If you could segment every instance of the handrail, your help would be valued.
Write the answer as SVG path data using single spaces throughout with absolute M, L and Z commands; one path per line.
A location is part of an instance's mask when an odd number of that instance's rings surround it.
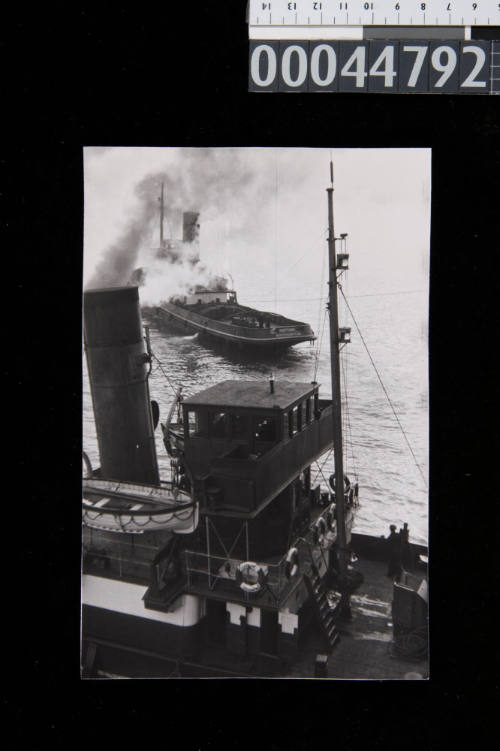
M 236 571 L 239 565 L 243 563 L 243 559 L 227 556 L 214 555 L 200 551 L 184 550 L 187 578 L 191 586 L 197 586 L 192 577 L 197 574 L 212 591 L 220 582 L 222 587 L 224 583 L 234 587 L 236 583 Z M 292 580 L 286 576 L 286 570 L 288 551 L 279 560 L 272 563 L 265 560 L 252 559 L 259 566 L 266 567 L 268 571 L 266 582 L 266 587 L 272 594 L 278 604 L 288 596 Z M 324 554 L 323 546 L 313 545 L 312 541 L 303 536 L 298 536 L 290 546 L 305 552 L 314 564 L 313 549 L 317 549 L 325 564 L 328 565 Z M 310 536 L 317 519 L 307 529 L 306 535 Z M 325 518 L 328 507 L 322 511 L 318 517 Z M 241 591 L 241 597 L 248 600 L 248 593 Z M 229 563 L 229 573 L 224 568 Z M 260 590 L 253 595 L 258 596 L 262 590 Z M 329 540 L 328 548 L 333 541 L 333 540 Z
M 87 504 L 83 499 L 82 504 L 82 508 L 86 511 L 100 515 L 114 515 L 128 517 L 136 517 L 147 516 L 149 517 L 167 515 L 174 515 L 180 512 L 191 509 L 197 505 L 198 501 L 192 501 L 183 505 L 165 506 L 163 508 L 147 509 L 129 509 L 112 506 L 105 506 L 97 507 L 91 504 Z
M 178 490 L 172 483 L 171 487 L 158 488 L 154 486 L 125 483 L 118 481 L 94 480 L 94 486 L 90 478 L 83 478 L 83 494 L 90 496 L 108 497 L 127 502 L 141 503 L 145 505 L 158 506 L 158 510 L 140 510 L 134 511 L 109 505 L 100 509 L 106 513 L 123 513 L 137 515 L 169 513 L 191 508 L 197 503 L 182 491 Z M 90 503 L 85 503 L 85 499 L 81 499 L 83 508 L 92 511 L 98 510 Z M 172 492 L 172 499 L 158 498 L 165 490 Z M 149 490 L 149 494 L 140 493 L 143 488 Z M 186 497 L 185 502 L 178 496 L 182 494 Z M 112 484 L 116 487 L 108 487 Z M 137 489 L 136 494 L 133 489 Z

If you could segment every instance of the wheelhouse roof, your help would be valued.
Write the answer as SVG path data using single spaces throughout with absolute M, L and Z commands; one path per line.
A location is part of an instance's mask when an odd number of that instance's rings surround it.
M 244 381 L 228 380 L 217 384 L 183 400 L 183 404 L 189 406 L 216 406 L 222 408 L 241 408 L 272 409 L 277 408 L 283 410 L 314 392 L 318 384 L 274 380 L 274 393 L 271 393 L 269 381 Z

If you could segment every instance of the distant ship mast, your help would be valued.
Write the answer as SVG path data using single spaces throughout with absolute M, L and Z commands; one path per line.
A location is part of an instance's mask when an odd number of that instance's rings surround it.
M 339 329 L 338 314 L 337 271 L 345 268 L 344 264 L 345 256 L 339 259 L 338 264 L 335 245 L 333 210 L 333 194 L 334 190 L 333 163 L 330 161 L 330 168 L 331 186 L 327 188 L 328 200 L 329 299 L 330 339 L 332 394 L 333 410 L 332 414 L 333 424 L 333 444 L 335 468 L 334 484 L 337 522 L 337 540 L 339 583 L 341 598 L 339 611 L 341 616 L 350 617 L 350 606 L 348 586 L 348 552 L 346 544 L 345 511 L 344 504 L 344 478 L 342 432 L 342 418 L 340 364 L 340 344 L 348 340 L 344 338 L 346 332 Z
M 164 184 L 162 181 L 161 186 L 161 194 L 159 199 L 160 205 L 160 247 L 164 247 L 164 237 L 163 233 L 164 215 Z

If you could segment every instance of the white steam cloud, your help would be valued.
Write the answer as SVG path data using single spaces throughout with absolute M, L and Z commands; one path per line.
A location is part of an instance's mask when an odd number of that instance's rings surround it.
M 231 234 L 260 242 L 263 229 L 256 220 L 260 206 L 267 202 L 275 186 L 272 169 L 255 171 L 250 159 L 243 159 L 241 150 L 183 149 L 179 157 L 168 169 L 149 174 L 137 183 L 134 190 L 137 200 L 136 209 L 119 238 L 105 250 L 86 288 L 97 288 L 129 285 L 136 269 L 141 268 L 143 272 L 141 283 L 141 302 L 148 305 L 155 304 L 176 294 L 186 294 L 194 285 L 208 285 L 222 269 L 211 271 L 203 261 L 212 250 L 203 244 L 203 224 L 215 220 L 222 215 L 231 216 Z M 202 230 L 198 251 L 201 259 L 198 263 L 189 262 L 190 245 L 179 248 L 179 257 L 158 258 L 160 209 L 159 197 L 162 182 L 164 186 L 165 236 L 174 240 L 182 238 L 182 211 L 199 211 Z M 242 211 L 242 206 L 249 206 L 248 211 Z

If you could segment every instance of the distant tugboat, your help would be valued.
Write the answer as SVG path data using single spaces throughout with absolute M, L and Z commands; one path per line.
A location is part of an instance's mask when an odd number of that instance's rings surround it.
M 189 335 L 198 333 L 203 341 L 223 344 L 227 346 L 266 353 L 278 351 L 299 343 L 316 339 L 313 331 L 308 324 L 290 319 L 278 314 L 256 310 L 238 303 L 236 291 L 229 288 L 227 279 L 222 276 L 215 276 L 207 286 L 196 285 L 185 296 L 177 295 L 155 307 L 145 309 L 144 313 L 167 331 L 174 334 Z M 183 212 L 183 240 L 165 239 L 163 230 L 164 212 L 164 191 L 162 183 L 160 199 L 160 245 L 155 251 L 155 256 L 171 262 L 187 262 L 193 269 L 200 262 L 197 241 L 199 230 L 199 214 L 195 212 Z M 131 283 L 141 284 L 147 271 L 138 268 L 133 274 Z
M 343 467 L 339 353 L 350 331 L 338 327 L 337 285 L 347 261 L 336 256 L 333 228 L 333 178 L 328 190 L 332 399 L 320 399 L 318 384 L 283 381 L 225 381 L 178 402 L 180 419 L 162 424 L 165 445 L 172 461 L 173 483 L 160 482 L 153 433 L 159 418 L 157 406 L 149 400 L 148 381 L 151 352 L 142 335 L 137 287 L 90 291 L 84 295 L 85 340 L 101 464 L 96 471 L 88 465 L 83 487 L 83 675 L 87 677 L 273 676 L 363 678 L 424 677 L 426 673 L 427 595 L 425 576 L 426 548 L 408 545 L 406 569 L 395 584 L 386 577 L 387 557 L 385 539 L 351 533 L 359 487 L 347 479 Z M 334 445 L 335 470 L 326 489 L 312 483 L 311 464 Z M 353 594 L 365 580 L 365 594 Z M 394 634 L 394 651 L 387 649 Z

